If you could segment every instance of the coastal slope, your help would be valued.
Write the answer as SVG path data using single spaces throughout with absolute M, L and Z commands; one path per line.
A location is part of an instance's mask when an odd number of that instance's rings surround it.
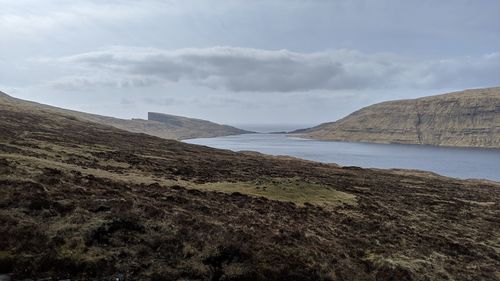
M 150 112 L 148 114 L 148 120 L 161 123 L 169 128 L 184 139 L 193 138 L 203 138 L 243 134 L 252 132 L 226 125 L 223 125 L 204 120 L 160 113 Z
M 100 124 L 112 126 L 116 128 L 136 133 L 142 133 L 167 139 L 173 139 L 180 140 L 194 138 L 214 137 L 250 133 L 250 132 L 229 126 L 216 124 L 208 121 L 197 119 L 171 115 L 164 115 L 169 117 L 169 122 L 161 122 L 153 120 L 135 119 L 123 119 L 87 113 L 50 106 L 14 98 L 4 93 L 0 92 L 0 101 L 4 103 L 9 103 L 27 109 L 35 107 L 59 114 L 65 114 L 79 119 L 98 123 Z
M 41 106 L 23 106 L 0 99 L 0 244 L 0 278 L 8 273 L 12 280 L 271 280 L 498 280 L 500 276 L 500 184 L 486 181 L 464 181 L 419 171 L 363 169 L 311 162 L 288 157 L 276 157 L 253 153 L 239 153 L 194 145 L 126 131 L 49 110 Z
M 336 122 L 327 123 L 308 129 L 293 132 L 311 138 L 325 140 L 363 142 L 417 144 L 447 146 L 500 148 L 500 87 L 494 88 L 476 89 L 409 100 L 403 100 L 384 102 L 363 108 Z

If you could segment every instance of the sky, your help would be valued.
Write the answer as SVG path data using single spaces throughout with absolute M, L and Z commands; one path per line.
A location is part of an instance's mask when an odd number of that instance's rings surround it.
M 362 107 L 386 100 L 414 98 L 470 88 L 500 86 L 500 1 L 494 0 L 314 0 L 110 0 L 106 1 L 90 0 L 0 0 L 0 90 L 16 97 L 82 111 L 123 118 L 146 118 L 148 110 L 204 119 L 226 124 L 315 124 L 336 120 Z

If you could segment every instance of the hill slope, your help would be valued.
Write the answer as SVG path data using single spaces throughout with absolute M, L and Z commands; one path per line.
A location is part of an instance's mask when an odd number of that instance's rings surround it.
M 28 108 L 35 106 L 45 110 L 70 115 L 80 119 L 95 122 L 100 124 L 107 125 L 124 130 L 137 133 L 143 133 L 163 138 L 180 140 L 194 138 L 213 137 L 240 134 L 249 133 L 250 132 L 229 126 L 221 125 L 211 122 L 203 120 L 184 117 L 179 116 L 169 115 L 171 122 L 160 122 L 152 120 L 134 119 L 128 120 L 69 110 L 22 100 L 11 97 L 4 93 L 0 92 L 0 98 L 2 102 L 14 104 L 21 107 Z
M 215 137 L 219 136 L 234 135 L 249 133 L 251 132 L 243 130 L 230 126 L 217 124 L 209 121 L 166 114 L 160 113 L 148 112 L 148 120 L 151 121 L 159 122 L 167 126 L 173 130 L 179 130 L 178 134 L 183 136 L 183 139 L 192 138 Z
M 238 153 L 198 146 L 120 130 L 35 106 L 20 106 L 0 99 L 0 238 L 0 274 L 10 273 L 13 279 L 77 280 L 295 280 L 497 280 L 500 276 L 500 185 L 490 182 L 462 181 L 421 172 L 365 169 L 316 163 L 289 158 L 272 157 L 254 153 Z
M 488 88 L 471 90 L 410 100 L 390 101 L 366 107 L 336 122 L 322 124 L 316 127 L 295 132 L 311 138 L 328 140 L 386 143 L 422 144 L 432 145 L 476 147 L 500 148 L 500 88 Z

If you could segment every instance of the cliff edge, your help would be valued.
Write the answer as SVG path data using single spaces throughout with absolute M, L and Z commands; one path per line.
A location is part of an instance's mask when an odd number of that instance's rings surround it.
M 294 132 L 310 138 L 325 140 L 384 143 L 421 144 L 427 145 L 471 147 L 500 148 L 500 86 L 495 88 L 475 89 L 452 93 L 409 100 L 403 100 L 384 102 L 363 108 L 335 122 L 321 124 L 315 127 Z

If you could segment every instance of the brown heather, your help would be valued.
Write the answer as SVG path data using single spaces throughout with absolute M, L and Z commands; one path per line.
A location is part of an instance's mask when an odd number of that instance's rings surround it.
M 83 120 L 56 110 L 0 96 L 0 273 L 11 273 L 12 279 L 75 280 L 214 280 L 500 280 L 500 184 L 491 182 L 458 180 L 420 171 L 363 169 L 311 162 L 287 157 L 274 157 L 253 153 L 238 153 L 208 148 L 126 131 Z

